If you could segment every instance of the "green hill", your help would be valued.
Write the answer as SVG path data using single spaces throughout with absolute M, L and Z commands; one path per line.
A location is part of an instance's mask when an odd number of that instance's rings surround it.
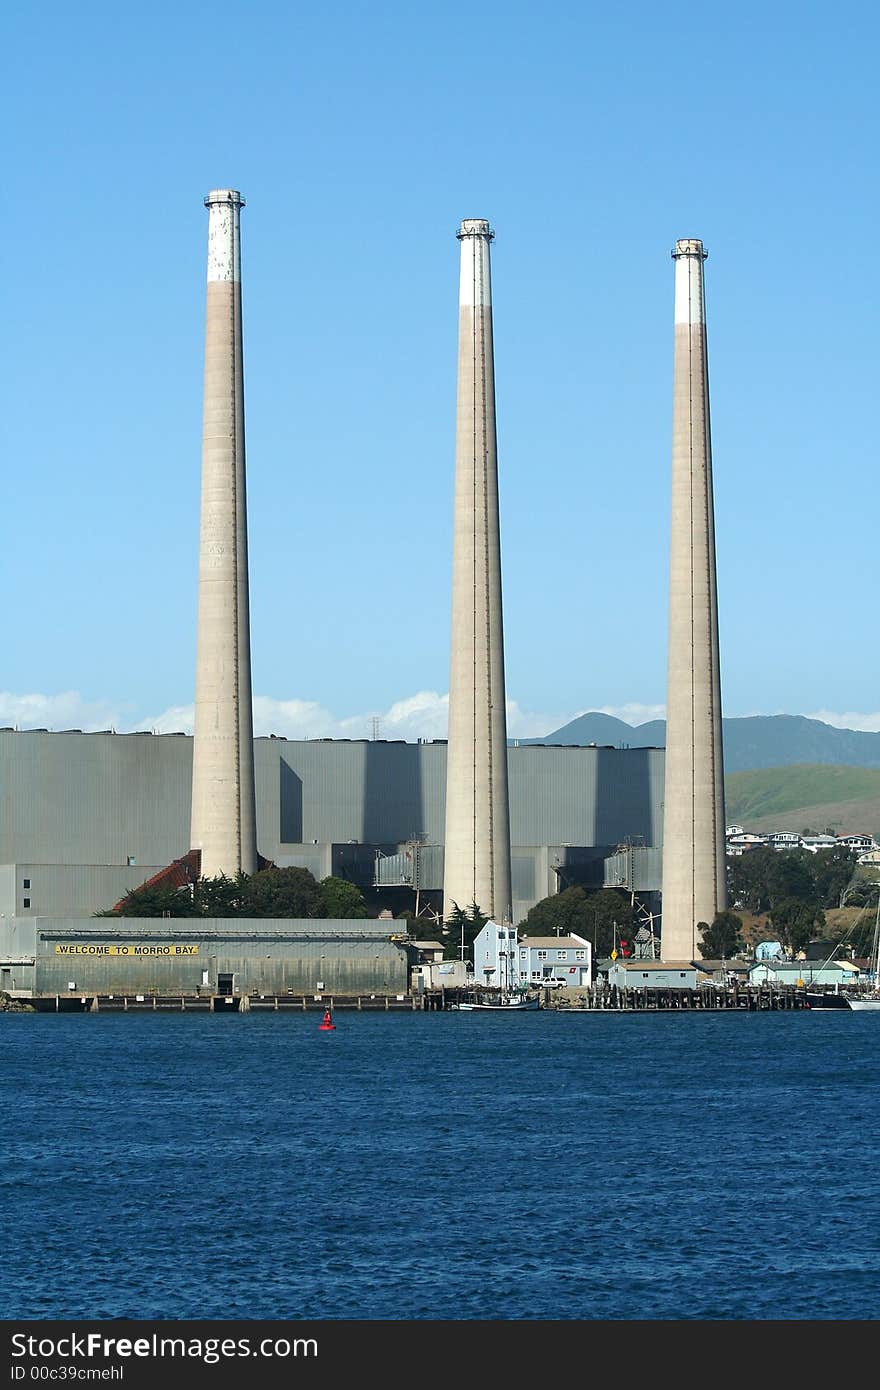
M 857 767 L 808 764 L 735 772 L 725 778 L 727 824 L 737 822 L 757 831 L 772 828 L 802 830 L 808 827 L 820 831 L 829 825 L 843 831 L 880 832 L 880 770 Z

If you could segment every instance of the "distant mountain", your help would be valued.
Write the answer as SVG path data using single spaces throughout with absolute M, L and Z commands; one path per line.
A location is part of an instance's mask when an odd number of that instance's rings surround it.
M 723 719 L 725 773 L 798 764 L 851 766 L 880 769 L 880 734 L 835 728 L 820 721 L 800 716 L 779 715 Z M 615 717 L 590 711 L 543 738 L 519 741 L 530 744 L 591 744 L 621 747 L 663 747 L 665 743 L 665 721 L 656 720 L 634 727 Z

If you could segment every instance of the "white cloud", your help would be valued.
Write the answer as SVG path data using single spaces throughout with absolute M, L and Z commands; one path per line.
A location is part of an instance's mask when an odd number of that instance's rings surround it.
M 156 716 L 142 720 L 133 726 L 134 731 L 148 730 L 157 733 L 192 733 L 194 713 L 193 704 L 181 706 L 173 706 Z
M 313 701 L 257 695 L 254 699 L 254 725 L 257 736 L 274 734 L 292 739 L 331 738 L 371 739 L 374 719 L 378 719 L 378 737 L 390 740 L 442 739 L 447 736 L 448 695 L 425 689 L 391 704 L 386 710 L 339 716 Z M 138 719 L 131 706 L 109 700 L 87 700 L 74 690 L 51 695 L 0 692 L 0 725 L 57 730 L 78 728 L 88 732 L 102 729 L 192 733 L 193 705 L 174 705 L 150 717 Z M 515 699 L 507 700 L 508 733 L 511 738 L 541 737 L 554 731 L 588 710 L 546 714 L 524 710 Z M 594 705 L 586 708 L 617 717 L 633 727 L 665 716 L 664 705 L 630 702 L 619 705 Z M 880 713 L 836 712 L 821 709 L 805 716 L 839 728 L 880 732 Z
M 266 696 L 254 696 L 254 729 L 257 736 L 273 734 L 291 739 L 328 738 L 370 739 L 373 735 L 373 720 L 378 720 L 378 738 L 389 740 L 445 739 L 448 726 L 448 695 L 432 691 L 422 691 L 395 702 L 386 710 L 339 717 L 317 703 L 299 700 L 280 700 Z M 539 737 L 559 727 L 573 716 L 569 715 L 543 715 L 522 710 L 515 700 L 507 702 L 508 733 L 511 738 Z M 140 723 L 137 727 L 162 732 L 193 732 L 193 709 L 191 705 L 174 707 Z
M 834 727 L 856 731 L 875 732 L 880 732 L 880 712 L 874 713 L 868 713 L 848 712 L 839 714 L 826 710 L 822 710 L 807 714 L 803 717 L 819 720 Z
M 90 731 L 127 726 L 132 716 L 131 707 L 105 700 L 87 701 L 75 690 L 52 695 L 34 693 L 20 695 L 8 692 L 0 692 L 0 724 L 21 728 L 45 728 L 55 730 L 74 728 Z
M 413 741 L 418 738 L 441 739 L 446 738 L 448 719 L 448 696 L 432 691 L 422 691 L 395 702 L 383 713 L 377 711 L 375 715 L 360 715 L 347 717 L 339 723 L 340 735 L 344 737 L 371 738 L 373 716 L 379 719 L 378 734 L 379 738 Z
M 339 716 L 313 701 L 254 696 L 254 726 L 257 736 L 277 735 L 291 739 L 328 738 L 372 738 L 374 719 L 378 719 L 378 737 L 390 740 L 444 739 L 447 735 L 448 715 L 448 695 L 433 691 L 421 691 L 392 703 L 386 710 Z M 76 691 L 56 695 L 30 695 L 0 694 L 0 723 L 25 728 L 43 727 L 53 730 L 77 728 L 87 731 L 110 728 L 119 732 L 149 730 L 159 733 L 193 732 L 193 704 L 172 706 L 145 718 L 136 718 L 130 707 L 108 701 L 87 701 Z M 556 729 L 573 717 L 570 713 L 545 715 L 524 710 L 512 699 L 507 706 L 509 735 L 515 738 L 540 737 Z

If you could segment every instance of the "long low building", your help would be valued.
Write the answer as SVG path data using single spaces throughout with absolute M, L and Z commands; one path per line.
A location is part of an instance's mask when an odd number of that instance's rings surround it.
M 228 995 L 281 994 L 335 995 L 407 993 L 409 986 L 409 955 L 406 945 L 392 936 L 388 920 L 175 919 L 112 918 L 100 919 L 33 917 L 0 921 L 0 990 L 20 997 L 86 994 Z
M 189 850 L 192 738 L 182 734 L 119 734 L 0 729 L 0 916 L 86 916 L 109 906 Z M 254 740 L 259 853 L 279 866 L 302 866 L 319 878 L 337 874 L 402 904 L 406 894 L 433 895 L 437 906 L 442 885 L 445 812 L 446 743 L 329 740 L 297 741 L 268 737 Z M 518 922 L 536 901 L 573 883 L 627 887 L 646 897 L 659 889 L 662 835 L 663 749 L 525 745 L 509 748 L 509 763 L 514 919 Z

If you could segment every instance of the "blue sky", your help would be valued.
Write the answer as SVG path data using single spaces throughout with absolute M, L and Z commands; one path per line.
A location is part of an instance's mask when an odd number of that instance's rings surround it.
M 826 713 L 841 722 L 880 729 L 876 647 L 877 424 L 877 8 L 865 4 L 709 3 L 680 14 L 664 4 L 275 4 L 85 4 L 7 4 L 0 37 L 6 57 L 4 199 L 6 241 L 4 627 L 0 722 L 65 727 L 185 727 L 193 694 L 206 216 L 201 197 L 213 186 L 238 186 L 248 202 L 242 220 L 253 666 L 261 731 L 366 735 L 374 713 L 387 737 L 441 733 L 447 685 L 459 219 L 488 216 L 492 223 L 507 678 L 512 733 L 541 733 L 591 707 L 650 718 L 664 702 L 674 239 L 694 235 L 706 242 L 724 712 Z

